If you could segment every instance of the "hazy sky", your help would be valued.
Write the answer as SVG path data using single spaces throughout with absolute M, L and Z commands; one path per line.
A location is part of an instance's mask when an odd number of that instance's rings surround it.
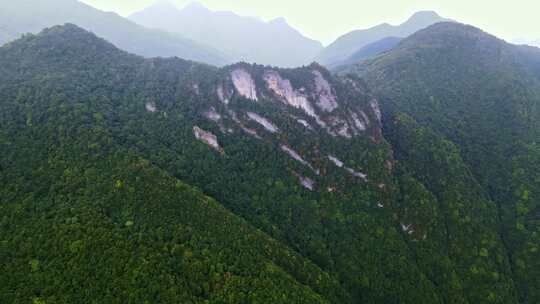
M 540 0 L 387 0 L 200 0 L 198 1 L 213 10 L 229 10 L 241 15 L 256 16 L 266 20 L 278 17 L 285 17 L 289 23 L 307 36 L 321 41 L 326 45 L 339 36 L 351 30 L 367 28 L 380 23 L 387 22 L 393 24 L 398 24 L 406 20 L 413 12 L 421 10 L 434 10 L 444 17 L 471 24 L 481 28 L 504 39 L 511 40 L 518 38 L 523 38 L 533 40 L 540 39 Z M 82 1 L 103 10 L 114 11 L 122 15 L 126 16 L 151 4 L 157 0 L 84 0 Z M 169 0 L 180 8 L 194 1 L 188 0 Z

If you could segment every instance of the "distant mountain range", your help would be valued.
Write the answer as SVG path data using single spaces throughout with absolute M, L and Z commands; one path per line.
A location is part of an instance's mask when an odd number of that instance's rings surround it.
M 353 64 L 358 63 L 363 60 L 369 59 L 375 56 L 379 55 L 392 49 L 400 43 L 404 39 L 397 37 L 387 37 L 382 39 L 375 42 L 369 44 L 363 47 L 351 55 L 346 60 L 328 65 L 329 68 L 334 68 Z
M 538 47 L 540 48 L 540 39 L 536 40 L 518 39 L 516 39 L 511 42 L 518 45 L 527 45 L 531 46 Z
M 388 37 L 395 37 L 404 38 L 418 31 L 438 22 L 451 21 L 440 16 L 436 13 L 432 11 L 422 11 L 415 14 L 402 24 L 395 26 L 386 23 L 367 29 L 353 31 L 342 36 L 323 50 L 316 58 L 316 61 L 324 65 L 330 66 L 344 61 L 368 44 L 375 42 Z
M 235 61 L 240 61 L 285 67 L 294 67 L 309 64 L 323 48 L 320 42 L 307 38 L 295 29 L 288 25 L 285 19 L 279 18 L 266 23 L 256 18 L 239 16 L 231 12 L 214 12 L 198 3 L 193 3 L 182 9 L 179 9 L 168 1 L 159 1 L 151 6 L 130 16 L 129 19 L 143 26 L 160 29 L 179 34 L 198 42 L 221 50 L 230 56 Z
M 226 56 L 216 50 L 186 38 L 178 34 L 169 33 L 159 30 L 146 28 L 136 24 L 114 13 L 104 12 L 75 0 L 50 0 L 46 1 L 34 0 L 20 0 L 14 1 L 0 0 L 0 45 L 19 37 L 25 33 L 36 33 L 47 27 L 68 23 L 74 23 L 85 29 L 89 30 L 106 39 L 122 49 L 140 55 L 150 57 L 160 56 L 165 57 L 177 56 L 185 59 L 203 62 L 216 65 L 222 65 L 232 62 Z
M 36 33 L 47 27 L 68 23 L 72 23 L 97 34 L 122 49 L 132 53 L 148 57 L 176 57 L 220 66 L 241 61 L 281 67 L 296 67 L 309 64 L 315 61 L 332 68 L 341 65 L 356 62 L 390 49 L 397 41 L 390 38 L 404 38 L 423 28 L 435 23 L 448 20 L 441 17 L 434 12 L 420 12 L 415 14 L 406 22 L 396 27 L 385 23 L 366 30 L 357 30 L 344 35 L 326 48 L 318 41 L 306 37 L 288 24 L 284 18 L 277 18 L 268 22 L 252 17 L 240 16 L 228 11 L 212 11 L 196 1 L 181 10 L 167 0 L 159 0 L 152 5 L 126 18 L 110 12 L 104 12 L 75 0 L 50 0 L 45 4 L 38 0 L 21 0 L 16 2 L 5 0 L 0 0 L 0 45 L 13 40 L 25 33 Z

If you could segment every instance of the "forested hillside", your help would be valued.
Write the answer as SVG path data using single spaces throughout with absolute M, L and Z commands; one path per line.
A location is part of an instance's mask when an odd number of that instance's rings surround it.
M 0 302 L 68 303 L 93 300 L 100 302 L 281 303 L 534 303 L 535 290 L 524 290 L 538 279 L 518 271 L 517 255 L 511 249 L 501 205 L 479 174 L 461 143 L 406 110 L 392 111 L 400 99 L 383 94 L 375 67 L 370 74 L 335 76 L 317 64 L 297 69 L 279 69 L 243 63 L 217 68 L 178 59 L 145 59 L 119 50 L 107 42 L 75 26 L 67 25 L 50 28 L 37 35 L 30 35 L 0 48 L 0 165 L 2 172 L 0 258 Z M 510 232 L 525 230 L 519 253 L 529 268 L 534 265 L 534 211 L 524 214 L 525 222 Z M 519 193 L 525 207 L 533 209 L 534 186 L 528 178 L 534 158 L 523 157 L 512 160 L 521 164 L 514 178 L 526 192 Z M 397 56 L 406 42 L 384 56 Z
M 2 277 L 0 291 L 0 300 L 4 303 L 77 303 L 96 301 L 110 303 L 178 302 L 187 303 L 217 302 L 222 303 L 329 303 L 344 295 L 338 284 L 316 266 L 235 216 L 212 199 L 157 168 L 148 161 L 118 146 L 108 132 L 98 125 L 83 124 L 73 128 L 72 122 L 94 121 L 91 112 L 65 107 L 45 123 L 36 123 L 22 130 L 13 130 L 17 126 L 3 123 L 0 144 L 2 148 L 1 234 L 2 242 L 0 250 Z M 57 110 L 53 104 L 49 110 Z
M 113 89 L 106 94 L 100 86 L 111 79 L 84 84 L 70 81 L 68 70 L 92 79 L 108 72 L 103 64 L 116 61 L 119 68 L 144 62 L 139 58 L 128 55 L 74 26 L 53 29 L 39 37 L 28 37 L 0 51 L 3 63 L 14 54 L 20 59 L 2 66 L 2 103 L 0 145 L 2 152 L 0 163 L 2 189 L 0 194 L 1 226 L 0 266 L 1 272 L 0 303 L 77 303 L 94 301 L 112 303 L 174 302 L 191 303 L 217 302 L 222 303 L 319 303 L 340 302 L 346 294 L 335 280 L 312 263 L 253 227 L 195 188 L 187 185 L 127 148 L 114 135 L 108 115 L 118 114 L 111 110 L 115 105 Z M 40 61 L 50 56 L 59 51 L 56 63 Z M 73 46 L 60 49 L 63 39 L 73 39 Z M 93 63 L 86 69 L 72 69 L 85 61 Z M 21 74 L 8 73 L 10 67 L 21 67 Z M 71 61 L 76 56 L 81 56 L 81 62 Z
M 404 41 L 395 49 L 369 62 L 348 68 L 346 72 L 354 72 L 361 75 L 378 94 L 389 126 L 406 124 L 419 125 L 422 134 L 428 131 L 435 138 L 457 147 L 456 154 L 465 162 L 473 177 L 471 183 L 478 184 L 484 196 L 494 202 L 492 210 L 496 211 L 498 232 L 503 240 L 511 264 L 509 268 L 521 303 L 536 303 L 540 301 L 540 293 L 538 293 L 540 265 L 539 239 L 540 235 L 538 193 L 540 189 L 538 171 L 540 128 L 540 112 L 538 106 L 540 102 L 540 49 L 510 45 L 473 27 L 457 24 L 441 23 L 419 32 Z M 411 158 L 411 149 L 420 150 L 418 145 L 408 146 L 393 128 L 388 127 L 392 145 L 404 157 Z M 419 161 L 412 167 L 421 174 L 432 176 L 447 175 L 447 171 L 440 167 L 434 172 L 425 167 L 425 161 Z M 484 217 L 485 213 L 478 213 L 476 217 Z M 492 251 L 483 253 L 493 257 Z

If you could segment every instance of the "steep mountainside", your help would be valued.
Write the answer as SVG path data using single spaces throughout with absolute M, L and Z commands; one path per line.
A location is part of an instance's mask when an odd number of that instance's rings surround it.
M 195 42 L 177 34 L 173 34 L 158 30 L 145 28 L 130 21 L 114 13 L 103 12 L 76 0 L 51 0 L 47 1 L 31 0 L 20 0 L 16 1 L 0 0 L 0 45 L 17 38 L 26 33 L 37 33 L 47 27 L 68 23 L 72 23 L 91 31 L 111 42 L 121 49 L 140 55 L 150 57 L 160 56 L 167 57 L 176 56 L 186 59 L 217 65 L 223 65 L 230 62 L 226 56 L 211 48 Z
M 540 299 L 538 290 L 540 273 L 540 224 L 538 196 L 540 189 L 539 163 L 540 151 L 537 144 L 540 137 L 540 50 L 532 47 L 520 47 L 506 43 L 473 27 L 450 23 L 441 23 L 419 32 L 402 42 L 397 48 L 369 62 L 347 69 L 361 75 L 380 94 L 384 116 L 399 126 L 404 120 L 411 124 L 417 124 L 435 137 L 456 145 L 458 154 L 465 162 L 484 193 L 497 204 L 500 232 L 510 257 L 512 274 L 521 303 L 538 303 Z M 392 143 L 396 150 L 405 150 L 396 157 L 410 158 L 409 148 L 402 143 L 402 136 L 394 136 Z
M 447 21 L 450 21 L 441 17 L 436 12 L 427 11 L 416 13 L 408 20 L 402 24 L 395 26 L 386 23 L 364 30 L 357 30 L 344 35 L 328 46 L 317 56 L 316 61 L 324 65 L 334 65 L 347 59 L 360 49 L 369 44 L 388 37 L 396 37 L 403 38 L 408 36 L 435 23 Z
M 125 73 L 134 72 L 152 63 L 125 53 L 74 26 L 52 28 L 37 37 L 28 36 L 0 49 L 1 75 L 0 181 L 3 186 L 0 192 L 0 266 L 1 272 L 0 303 L 11 303 L 76 303 L 96 301 L 110 303 L 141 303 L 145 302 L 218 303 L 336 303 L 348 298 L 338 282 L 308 260 L 250 225 L 195 188 L 187 185 L 124 145 L 125 141 L 115 136 L 112 124 L 119 123 L 117 108 L 130 90 Z M 178 62 L 180 66 L 186 67 L 193 64 Z M 141 105 L 143 114 L 148 111 Z
M 223 51 L 236 61 L 242 61 L 284 67 L 297 67 L 311 63 L 315 57 L 323 48 L 321 43 L 305 37 L 295 29 L 288 25 L 284 19 L 278 19 L 268 22 L 264 22 L 255 18 L 239 16 L 230 12 L 213 12 L 198 3 L 193 3 L 181 10 L 167 1 L 160 0 L 151 6 L 130 16 L 129 19 L 144 26 L 161 29 L 171 32 L 177 32 L 184 36 Z
M 384 124 L 379 101 L 358 76 L 334 76 L 317 64 L 297 69 L 279 69 L 257 65 L 239 64 L 219 69 L 178 59 L 146 59 L 128 54 L 76 26 L 66 25 L 28 36 L 0 48 L 0 146 L 5 153 L 0 154 L 3 187 L 0 247 L 2 302 L 44 301 L 65 303 L 91 300 L 124 302 L 301 303 L 518 303 L 517 289 L 537 279 L 521 277 L 514 271 L 514 258 L 501 237 L 500 212 L 457 144 L 403 113 Z M 527 171 L 515 172 L 526 181 Z M 535 159 L 520 158 L 515 161 L 529 162 Z M 533 199 L 532 189 L 525 198 Z
M 335 70 L 344 67 L 346 68 L 351 65 L 356 64 L 364 60 L 370 59 L 385 52 L 389 51 L 395 47 L 401 42 L 402 38 L 394 37 L 388 37 L 380 40 L 367 45 L 362 48 L 354 53 L 348 58 L 346 60 L 329 65 L 329 68 Z
M 110 303 L 141 303 L 148 301 L 195 303 L 238 303 L 259 301 L 265 303 L 326 303 L 339 297 L 342 292 L 337 282 L 310 262 L 251 226 L 196 189 L 186 185 L 135 154 L 117 145 L 114 138 L 98 125 L 73 126 L 73 121 L 93 120 L 89 113 L 67 107 L 46 122 L 36 123 L 22 130 L 12 121 L 2 121 L 0 144 L 4 155 L 1 160 L 1 226 L 0 268 L 4 274 L 1 279 L 0 300 L 4 303 L 26 303 L 30 300 L 41 303 L 79 303 L 96 301 Z M 55 106 L 51 105 L 48 110 L 55 111 Z

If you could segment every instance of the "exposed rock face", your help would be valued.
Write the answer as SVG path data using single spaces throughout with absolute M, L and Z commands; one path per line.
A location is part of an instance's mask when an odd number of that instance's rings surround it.
M 342 168 L 344 165 L 344 163 L 340 160 L 333 156 L 328 156 L 329 160 L 331 160 L 337 167 Z
M 157 108 L 155 103 L 153 102 L 147 102 L 145 106 L 146 110 L 149 112 L 153 113 L 157 111 Z
M 337 135 L 338 135 L 342 137 L 348 138 L 352 138 L 352 134 L 354 134 L 354 133 L 350 131 L 349 123 L 345 120 L 344 120 L 339 117 L 331 117 L 329 118 L 330 122 L 330 126 L 335 130 L 337 130 Z M 329 130 L 329 133 L 335 136 L 336 136 L 336 134 Z
M 200 89 L 198 84 L 196 83 L 192 85 L 193 90 L 196 95 L 200 95 Z
M 320 118 L 316 113 L 313 107 L 304 93 L 295 90 L 292 86 L 291 82 L 287 79 L 283 79 L 280 74 L 275 71 L 266 71 L 263 77 L 267 84 L 267 87 L 277 95 L 283 98 L 284 102 L 289 105 L 296 108 L 301 109 L 308 115 L 316 119 L 317 123 L 322 127 L 326 127 L 326 124 Z
M 331 161 L 338 167 L 341 168 L 343 168 L 348 172 L 355 177 L 363 179 L 365 181 L 367 181 L 367 175 L 360 172 L 354 170 L 350 168 L 345 166 L 343 162 L 334 156 L 329 155 L 328 158 Z
M 315 83 L 316 91 L 318 99 L 317 106 L 322 110 L 327 112 L 331 112 L 337 108 L 338 108 L 337 98 L 332 91 L 332 88 L 327 80 L 323 76 L 320 71 L 315 70 L 313 73 L 315 76 Z
M 262 139 L 255 130 L 242 126 L 241 125 L 241 129 L 248 134 L 259 140 Z
M 216 136 L 210 132 L 205 131 L 198 127 L 199 126 L 194 126 L 193 129 L 194 136 L 199 140 L 205 143 L 216 150 L 221 152 L 222 150 L 219 144 Z
M 211 107 L 209 110 L 204 113 L 205 117 L 215 122 L 219 122 L 221 120 L 221 116 L 216 110 L 214 107 Z
M 219 99 L 222 103 L 227 104 L 229 103 L 229 100 L 225 94 L 225 92 L 223 86 L 224 85 L 219 85 L 216 91 Z
M 263 75 L 269 89 L 271 90 L 277 95 L 284 98 L 285 102 L 290 105 L 296 108 L 303 109 L 309 116 L 316 117 L 315 112 L 312 106 L 305 95 L 296 91 L 292 86 L 291 82 L 287 79 L 283 79 L 277 72 L 273 71 L 268 71 Z
M 282 144 L 281 149 L 294 159 L 298 161 L 302 164 L 308 167 L 312 170 L 317 174 L 319 174 L 319 170 L 317 170 L 310 164 L 300 156 L 301 155 L 289 147 L 285 145 L 283 145 Z
M 357 113 L 353 112 L 350 113 L 353 120 L 354 124 L 360 131 L 364 131 L 367 130 L 367 125 L 369 122 L 369 120 L 366 115 L 362 110 L 361 112 L 362 118 L 361 120 Z
M 294 159 L 300 162 L 305 165 L 309 165 L 297 152 L 288 147 L 282 144 L 281 149 L 287 153 Z
M 313 129 L 309 123 L 305 120 L 301 119 L 296 119 L 298 123 L 299 123 L 305 127 L 311 130 Z
M 382 119 L 382 112 L 381 112 L 379 104 L 377 100 L 372 100 L 370 103 L 370 105 L 376 116 L 379 121 L 380 123 Z
M 362 173 L 346 167 L 345 169 L 355 177 L 363 179 L 365 181 L 367 181 L 367 175 Z
M 295 174 L 298 178 L 302 186 L 307 189 L 311 191 L 313 191 L 315 188 L 315 182 L 311 179 L 298 174 Z
M 403 232 L 407 232 L 409 234 L 413 234 L 414 232 L 413 227 L 412 229 L 412 224 L 408 224 L 408 225 L 402 223 L 400 224 Z
M 265 118 L 255 113 L 251 112 L 247 112 L 248 117 L 252 120 L 255 121 L 261 125 L 268 131 L 272 133 L 276 133 L 280 131 L 279 130 L 277 126 Z
M 251 75 L 246 70 L 242 69 L 237 69 L 231 72 L 231 77 L 234 85 L 238 93 L 242 96 L 248 99 L 258 101 L 256 86 L 254 81 Z
M 225 79 L 219 79 L 213 93 L 215 97 L 216 104 L 203 108 L 202 116 L 218 125 L 224 136 L 235 133 L 240 136 L 248 136 L 258 140 L 276 141 L 283 152 L 320 176 L 319 169 L 309 159 L 305 159 L 288 144 L 284 140 L 295 127 L 304 132 L 308 130 L 324 136 L 340 137 L 348 139 L 365 136 L 373 139 L 377 137 L 377 128 L 381 128 L 377 120 L 380 116 L 379 105 L 359 81 L 353 78 L 333 78 L 317 67 L 305 68 L 301 71 L 288 71 L 240 64 L 229 70 Z M 368 182 L 367 175 L 350 167 L 334 156 L 322 154 L 318 151 L 314 151 L 313 160 L 327 157 L 345 174 Z M 194 131 L 196 137 L 218 151 L 222 151 L 216 136 L 197 127 Z M 275 110 L 284 115 L 286 119 L 281 119 L 276 116 L 270 119 L 261 115 L 267 107 L 276 107 Z M 343 98 L 339 98 L 333 83 L 340 83 L 350 90 Z M 266 102 L 249 105 L 232 102 L 237 98 L 243 98 L 255 101 Z M 314 188 L 309 179 L 295 175 L 299 178 L 303 186 L 310 190 Z M 285 76 L 290 74 L 298 88 L 293 87 L 293 82 Z M 292 119 L 293 125 L 286 124 Z M 349 100 L 340 100 L 344 98 L 354 98 Z

